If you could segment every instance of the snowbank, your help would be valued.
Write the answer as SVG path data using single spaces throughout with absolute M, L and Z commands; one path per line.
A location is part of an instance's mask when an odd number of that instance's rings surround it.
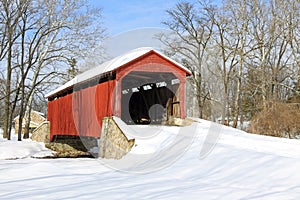
M 197 120 L 201 123 L 195 123 L 185 129 L 177 129 L 178 127 L 133 126 L 129 128 L 135 130 L 136 134 L 149 133 L 146 137 L 140 137 L 136 147 L 131 153 L 132 157 L 144 158 L 143 164 L 129 159 L 130 164 L 123 161 L 129 158 L 125 157 L 118 162 L 131 167 L 117 169 L 115 163 L 109 163 L 104 159 L 34 159 L 30 158 L 14 160 L 0 160 L 0 183 L 2 187 L 0 193 L 0 199 L 124 199 L 236 199 L 300 199 L 300 141 L 249 134 L 233 128 L 221 126 L 202 120 Z M 166 162 L 170 163 L 157 170 L 149 170 L 144 173 L 134 173 L 150 167 L 154 167 Z M 24 142 L 30 150 L 27 151 L 38 151 L 37 144 Z M 204 158 L 200 156 L 201 151 L 207 146 L 212 148 Z M 4 146 L 8 147 L 9 143 L 4 142 Z M 14 152 L 14 147 L 8 150 Z M 186 132 L 194 129 L 193 133 Z M 176 155 L 182 150 L 183 154 Z M 212 133 L 215 137 L 210 137 Z
M 0 159 L 16 159 L 32 157 L 41 157 L 48 156 L 52 155 L 52 151 L 48 150 L 50 149 L 45 148 L 44 143 L 39 143 L 29 140 L 26 140 L 22 141 L 11 141 L 3 142 L 3 140 L 0 144 Z
M 13 129 L 11 136 L 11 140 L 9 142 L 7 139 L 3 139 L 3 131 L 4 130 L 0 129 L 0 160 L 5 159 L 16 159 L 34 157 L 41 157 L 48 156 L 52 155 L 53 152 L 46 148 L 45 147 L 44 143 L 40 143 L 33 141 L 30 139 L 25 139 L 22 141 L 17 141 L 17 135 L 15 134 Z

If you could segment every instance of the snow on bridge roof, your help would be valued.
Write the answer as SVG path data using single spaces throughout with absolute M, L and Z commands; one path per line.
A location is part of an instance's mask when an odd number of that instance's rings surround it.
M 100 65 L 84 72 L 80 74 L 65 84 L 45 95 L 46 99 L 47 98 L 52 96 L 59 92 L 71 87 L 77 84 L 93 78 L 98 75 L 114 71 L 120 67 L 146 54 L 152 51 L 158 54 L 176 65 L 183 70 L 186 71 L 187 74 L 191 74 L 191 71 L 179 63 L 172 59 L 166 56 L 160 52 L 151 47 L 142 47 L 144 48 L 139 48 L 135 49 L 108 61 L 103 63 Z

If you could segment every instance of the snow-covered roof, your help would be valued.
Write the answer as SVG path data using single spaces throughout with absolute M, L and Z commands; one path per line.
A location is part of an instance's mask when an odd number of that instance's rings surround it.
M 33 113 L 33 112 L 39 115 L 45 119 L 44 115 L 45 117 L 45 114 L 44 113 L 33 110 L 34 111 L 30 111 Z
M 83 82 L 101 74 L 114 71 L 120 67 L 152 51 L 158 54 L 176 65 L 180 68 L 185 71 L 189 74 L 191 74 L 190 70 L 174 60 L 166 56 L 162 53 L 155 49 L 151 47 L 142 47 L 144 48 L 139 48 L 135 49 L 108 61 L 103 63 L 100 65 L 84 72 L 80 74 L 65 84 L 56 89 L 45 96 L 47 98 L 57 93 L 75 85 L 76 84 Z
M 45 120 L 46 118 L 45 119 L 45 114 L 44 113 L 33 110 L 32 109 L 31 113 L 36 113 L 36 114 L 41 116 L 41 118 Z M 18 115 L 13 119 L 15 120 L 19 118 L 19 115 Z

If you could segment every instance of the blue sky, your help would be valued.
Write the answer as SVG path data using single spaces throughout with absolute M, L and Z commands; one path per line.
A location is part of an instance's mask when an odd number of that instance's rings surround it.
M 167 27 L 160 23 L 168 18 L 166 11 L 167 10 L 175 7 L 177 3 L 184 0 L 112 0 L 90 0 L 90 3 L 94 6 L 103 8 L 104 26 L 107 30 L 108 38 L 102 43 L 109 57 L 114 57 L 133 49 L 143 47 L 152 47 L 158 49 L 163 49 L 163 44 L 155 37 L 159 33 L 169 33 Z M 195 2 L 198 0 L 189 0 L 189 2 Z
M 95 1 L 91 0 L 91 3 L 96 6 L 103 8 L 104 24 L 109 34 L 119 34 L 123 32 L 129 31 L 133 29 L 149 27 L 164 27 L 161 23 L 162 20 L 166 19 L 167 16 L 165 11 L 175 6 L 180 0 L 128 0 L 129 1 L 121 0 L 105 0 Z

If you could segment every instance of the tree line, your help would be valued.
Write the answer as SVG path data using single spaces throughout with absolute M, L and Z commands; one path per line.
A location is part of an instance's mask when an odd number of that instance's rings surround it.
M 29 134 L 30 116 L 32 108 L 45 103 L 44 94 L 50 87 L 61 82 L 64 77 L 70 79 L 65 75 L 74 76 L 76 65 L 78 60 L 85 58 L 92 52 L 97 49 L 104 36 L 104 30 L 101 24 L 102 18 L 100 9 L 90 7 L 87 1 L 79 0 L 0 0 L 0 81 L 1 93 L 0 100 L 1 114 L 0 118 L 3 124 L 4 138 L 10 139 L 13 118 L 17 113 L 19 117 L 19 130 L 14 130 L 18 132 L 18 140 L 21 140 L 22 125 L 25 121 L 25 132 L 24 137 L 28 138 Z
M 167 46 L 166 53 L 185 65 L 193 74 L 191 82 L 193 86 L 191 92 L 195 108 L 191 109 L 199 112 L 190 114 L 203 118 L 214 119 L 221 116 L 221 121 L 225 124 L 231 122 L 232 127 L 236 127 L 241 117 L 249 120 L 260 111 L 268 107 L 270 102 L 288 102 L 295 98 L 299 104 L 300 87 L 300 0 L 225 0 L 218 4 L 214 4 L 210 1 L 202 0 L 195 3 L 187 1 L 181 2 L 167 11 L 169 17 L 162 23 L 171 30 L 172 34 L 161 34 L 157 37 Z
M 183 1 L 167 11 L 168 17 L 162 23 L 173 32 L 169 34 L 159 34 L 158 39 L 166 46 L 165 53 L 191 70 L 192 75 L 187 93 L 192 103 L 189 115 L 214 120 L 220 117 L 223 124 L 231 123 L 232 127 L 237 127 L 238 122 L 244 120 L 251 120 L 257 113 L 270 108 L 270 102 L 300 102 L 300 0 L 225 0 L 218 4 L 214 4 L 207 0 L 200 0 L 195 2 Z M 96 53 L 97 49 L 101 48 L 101 42 L 105 35 L 105 31 L 102 25 L 101 9 L 91 8 L 86 0 L 0 0 L 0 107 L 1 111 L 0 116 L 4 131 L 4 138 L 10 139 L 13 118 L 18 115 L 19 121 L 18 140 L 21 140 L 22 124 L 24 120 L 26 124 L 24 138 L 29 136 L 30 113 L 32 108 L 45 105 L 44 92 L 69 79 L 78 73 L 78 62 L 90 56 L 99 57 Z

